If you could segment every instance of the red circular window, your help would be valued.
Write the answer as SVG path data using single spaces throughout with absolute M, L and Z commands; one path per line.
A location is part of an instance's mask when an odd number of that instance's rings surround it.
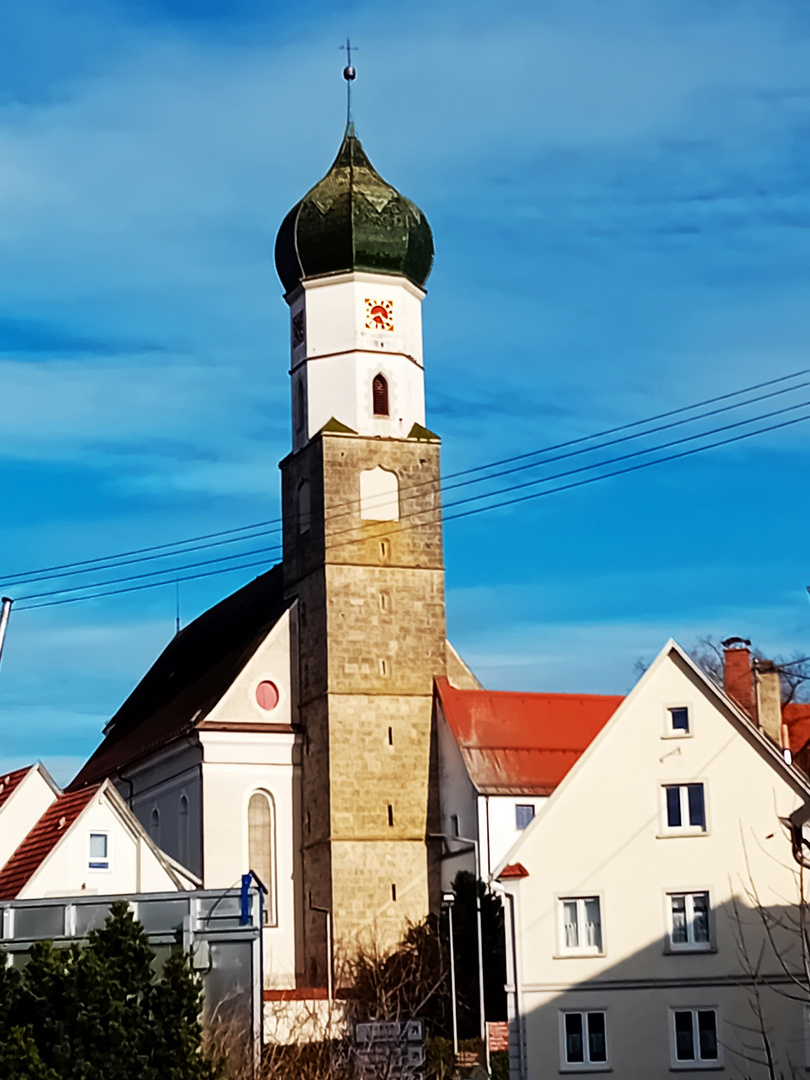
M 256 699 L 259 706 L 266 711 L 272 711 L 277 705 L 279 701 L 279 692 L 277 686 L 271 681 L 261 681 L 256 688 Z

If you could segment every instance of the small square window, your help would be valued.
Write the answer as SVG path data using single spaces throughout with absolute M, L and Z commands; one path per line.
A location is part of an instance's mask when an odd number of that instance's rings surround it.
M 690 722 L 689 709 L 684 706 L 679 707 L 671 707 L 667 710 L 669 718 L 669 728 L 670 734 L 681 735 L 688 735 L 690 732 Z
M 669 919 L 669 946 L 674 951 L 705 951 L 711 948 L 710 924 L 709 920 L 710 912 L 709 893 L 704 891 L 698 892 L 673 893 L 668 896 Z
M 535 809 L 534 805 L 528 804 L 523 805 L 519 804 L 515 806 L 516 822 L 516 828 L 522 830 L 528 827 L 535 815 Z
M 672 1023 L 672 1050 L 673 1064 L 680 1067 L 690 1067 L 699 1068 L 706 1065 L 717 1066 L 720 1061 L 720 1051 L 717 1032 L 717 1010 L 713 1008 L 671 1009 Z
M 601 911 L 600 897 L 566 897 L 559 900 L 559 919 L 560 923 L 559 944 L 560 955 L 600 955 L 603 950 Z
M 88 864 L 90 869 L 106 870 L 109 869 L 109 838 L 107 832 L 92 832 L 89 838 L 89 860 Z
M 606 1069 L 608 1065 L 608 1052 L 606 1028 L 606 1014 L 602 1011 L 573 1011 L 560 1013 L 561 1025 L 561 1065 L 564 1071 L 587 1071 L 593 1067 Z
M 704 785 L 700 783 L 693 784 L 663 785 L 664 805 L 664 824 L 667 833 L 684 833 L 698 834 L 706 832 L 706 818 Z

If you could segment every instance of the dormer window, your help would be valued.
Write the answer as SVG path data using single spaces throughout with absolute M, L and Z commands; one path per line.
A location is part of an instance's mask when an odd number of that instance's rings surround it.
M 374 378 L 372 387 L 373 399 L 373 413 L 375 417 L 387 417 L 390 415 L 389 408 L 388 383 L 384 376 L 378 373 Z

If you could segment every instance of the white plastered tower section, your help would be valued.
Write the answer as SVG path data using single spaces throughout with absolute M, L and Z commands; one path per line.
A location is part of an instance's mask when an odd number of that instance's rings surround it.
M 426 292 L 403 276 L 354 271 L 308 278 L 287 296 L 291 317 L 292 433 L 294 452 L 302 448 L 332 417 L 359 435 L 406 438 L 415 424 L 424 426 L 425 412 L 421 306 Z

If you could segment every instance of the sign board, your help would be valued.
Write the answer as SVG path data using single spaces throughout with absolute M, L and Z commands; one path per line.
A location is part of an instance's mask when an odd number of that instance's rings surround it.
M 376 1021 L 355 1024 L 352 1047 L 346 1047 L 345 1058 L 353 1062 L 356 1075 L 363 1080 L 378 1080 L 381 1076 L 389 1080 L 424 1080 L 425 1049 L 424 1044 L 424 1026 L 422 1020 L 415 1019 L 403 1021 Z

